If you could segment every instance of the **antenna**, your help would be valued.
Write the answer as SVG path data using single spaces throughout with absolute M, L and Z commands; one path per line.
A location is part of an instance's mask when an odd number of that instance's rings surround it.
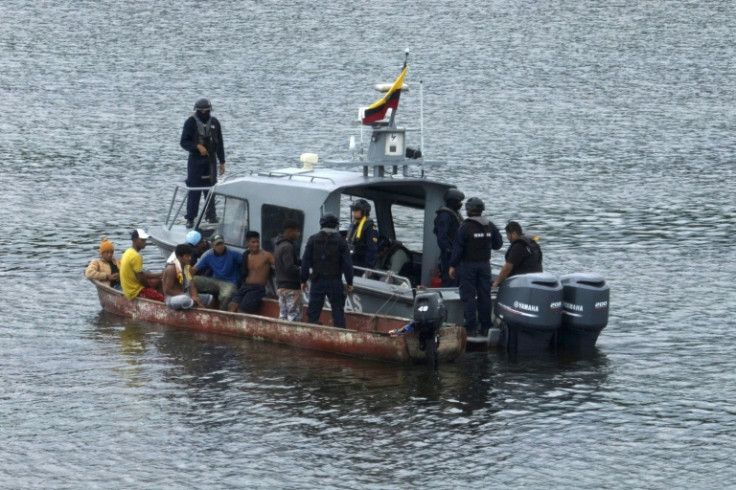
M 423 121 L 423 82 L 421 79 L 419 83 L 420 85 L 420 149 L 422 152 L 422 158 L 424 157 L 425 149 L 424 144 Z

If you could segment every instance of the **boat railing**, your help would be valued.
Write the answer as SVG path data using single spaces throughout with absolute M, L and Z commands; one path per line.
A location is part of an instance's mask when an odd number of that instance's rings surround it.
M 308 175 L 301 173 L 295 173 L 280 171 L 261 171 L 258 175 L 267 177 L 271 177 L 284 178 L 288 180 L 304 180 L 310 182 L 314 182 L 320 180 L 324 180 L 332 184 L 335 184 L 335 181 L 331 178 L 323 176 Z
M 392 271 L 381 270 L 366 268 L 358 266 L 354 266 L 354 270 L 362 271 L 363 275 L 368 275 L 366 278 L 398 286 L 406 286 L 407 288 L 411 288 L 411 283 L 410 279 L 404 276 L 397 274 Z
M 212 189 L 212 187 L 191 187 L 181 184 L 176 184 L 170 203 L 167 215 L 163 226 L 169 231 L 173 227 L 176 217 L 179 216 L 187 200 L 189 190 L 190 191 L 208 191 Z M 184 196 L 178 204 L 178 207 L 176 202 L 180 189 L 184 194 Z

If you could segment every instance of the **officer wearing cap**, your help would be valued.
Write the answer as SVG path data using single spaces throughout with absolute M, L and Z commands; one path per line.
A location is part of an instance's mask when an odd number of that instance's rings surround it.
M 300 276 L 301 282 L 301 288 L 304 293 L 310 292 L 307 313 L 309 323 L 318 323 L 325 300 L 325 296 L 329 298 L 332 311 L 333 326 L 345 328 L 344 305 L 346 297 L 341 275 L 345 277 L 348 293 L 353 291 L 353 266 L 348 245 L 338 230 L 338 219 L 333 213 L 327 213 L 320 218 L 321 231 L 309 237 L 303 253 Z M 307 284 L 311 271 L 311 283 L 308 291 Z
M 194 104 L 194 113 L 185 121 L 180 141 L 181 148 L 189 152 L 186 183 L 187 187 L 212 187 L 217 181 L 216 165 L 219 160 L 219 172 L 222 176 L 225 172 L 225 160 L 224 145 L 220 123 L 215 117 L 210 115 L 213 107 L 207 98 L 201 98 Z M 193 190 L 188 193 L 186 216 L 186 226 L 191 229 L 198 214 L 200 197 L 204 193 L 204 199 L 207 199 L 208 191 Z M 205 212 L 205 219 L 209 222 L 218 223 L 214 202 L 211 201 Z
M 370 269 L 375 269 L 376 265 L 378 248 L 378 235 L 377 228 L 370 216 L 371 206 L 365 199 L 359 199 L 351 204 L 352 219 L 350 227 L 347 234 L 347 241 L 350 247 L 352 253 L 351 258 L 354 266 L 357 266 Z
M 437 238 L 437 243 L 440 250 L 440 263 L 442 287 L 454 287 L 458 285 L 457 281 L 449 276 L 449 264 L 457 231 L 463 220 L 460 210 L 465 196 L 462 192 L 455 188 L 450 188 L 445 192 L 444 197 L 445 204 L 437 209 L 435 218 L 433 231 Z
M 458 277 L 460 298 L 464 305 L 464 314 L 465 326 L 468 336 L 478 335 L 478 322 L 484 335 L 491 326 L 491 268 L 490 263 L 491 249 L 497 250 L 501 248 L 503 240 L 497 227 L 486 218 L 481 215 L 485 208 L 482 200 L 474 196 L 466 202 L 466 209 L 468 216 L 463 222 L 458 229 L 450 261 L 449 275 L 453 278 Z

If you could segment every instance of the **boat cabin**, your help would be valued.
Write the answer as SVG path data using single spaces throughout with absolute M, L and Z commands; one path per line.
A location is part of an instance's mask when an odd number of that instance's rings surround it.
M 248 176 L 229 179 L 215 186 L 209 197 L 215 201 L 219 223 L 208 224 L 201 214 L 194 225 L 207 236 L 220 232 L 229 247 L 241 250 L 246 248 L 245 234 L 250 230 L 260 231 L 262 249 L 273 251 L 275 238 L 280 234 L 285 220 L 294 220 L 302 225 L 302 236 L 298 245 L 302 251 L 308 237 L 320 229 L 319 220 L 326 213 L 332 213 L 339 217 L 341 230 L 346 231 L 351 221 L 350 202 L 363 198 L 371 204 L 370 216 L 376 224 L 379 236 L 399 241 L 411 251 L 413 265 L 410 276 L 396 280 L 429 287 L 438 264 L 439 250 L 433 230 L 435 211 L 444 203 L 443 196 L 450 185 L 424 178 L 424 170 L 442 163 L 423 160 L 421 152 L 406 146 L 406 128 L 396 128 L 393 119 L 372 125 L 367 152 L 355 152 L 353 159 L 345 161 L 326 161 L 323 166 L 316 166 L 317 156 L 312 154 L 302 155 L 303 166 L 254 173 Z M 187 187 L 179 186 L 175 192 L 167 218 L 160 231 L 152 233 L 158 246 L 167 250 L 182 242 L 187 230 L 182 227 Z M 386 271 L 375 270 L 371 277 L 386 281 Z

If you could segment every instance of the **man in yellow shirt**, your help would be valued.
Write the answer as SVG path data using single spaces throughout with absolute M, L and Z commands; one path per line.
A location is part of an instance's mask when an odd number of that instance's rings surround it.
M 139 252 L 146 247 L 149 236 L 143 229 L 136 229 L 131 233 L 132 245 L 123 255 L 121 259 L 120 274 L 120 281 L 124 295 L 130 300 L 132 300 L 139 296 L 145 298 L 163 302 L 165 297 L 155 289 L 160 283 L 161 273 L 155 273 L 147 271 L 143 269 L 143 259 Z

